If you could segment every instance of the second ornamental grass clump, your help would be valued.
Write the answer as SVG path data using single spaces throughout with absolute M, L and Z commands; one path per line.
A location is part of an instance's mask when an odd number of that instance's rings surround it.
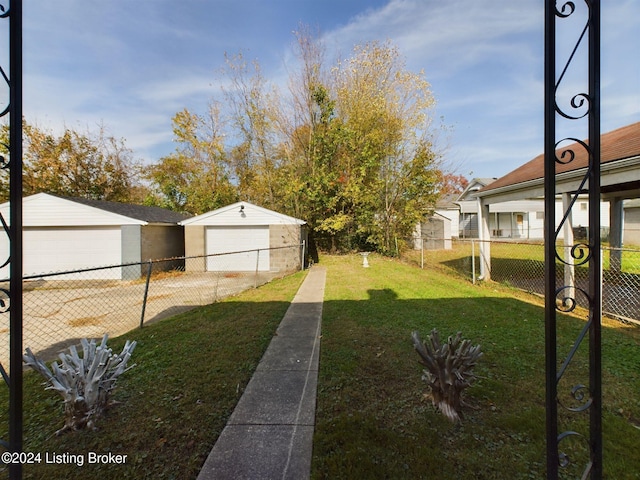
M 429 385 L 431 392 L 433 404 L 452 422 L 459 422 L 461 418 L 462 397 L 464 390 L 472 384 L 476 378 L 473 369 L 482 355 L 480 345 L 472 346 L 470 340 L 462 339 L 462 335 L 459 331 L 455 337 L 449 337 L 446 343 L 441 343 L 437 329 L 433 329 L 426 340 L 422 341 L 417 331 L 412 332 L 412 337 L 415 348 L 420 357 L 420 361 L 426 368 L 422 377 Z

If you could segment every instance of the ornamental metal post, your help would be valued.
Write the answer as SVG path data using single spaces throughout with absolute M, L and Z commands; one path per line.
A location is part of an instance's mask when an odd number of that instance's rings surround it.
M 572 473 L 577 467 L 579 478 L 602 479 L 601 335 L 602 300 L 600 223 L 600 0 L 584 0 L 584 11 L 578 2 L 547 0 L 545 4 L 545 182 L 545 322 L 547 479 L 557 479 L 561 473 Z M 589 218 L 588 243 L 558 244 L 564 227 L 571 215 L 571 210 L 579 195 L 588 194 Z M 590 310 L 585 324 L 570 348 L 559 357 L 558 345 L 568 343 L 559 341 L 557 311 L 571 312 L 579 303 Z M 557 169 L 570 169 L 577 158 L 587 158 L 587 166 L 580 185 L 571 191 L 558 191 L 556 180 Z M 587 286 L 563 285 L 556 274 L 557 265 L 569 268 L 588 265 L 589 279 Z M 582 27 L 576 31 L 575 44 L 568 45 L 566 56 L 559 59 L 558 51 L 567 46 L 556 43 L 556 29 L 569 23 Z M 579 58 L 586 47 L 588 93 L 571 91 L 575 82 L 566 81 L 573 70 L 579 69 L 586 60 Z M 575 373 L 568 375 L 584 348 L 583 343 L 588 345 L 588 385 L 581 384 Z M 581 432 L 559 424 L 559 409 L 563 418 L 571 422 L 588 413 L 589 432 Z M 563 217 L 556 226 L 555 207 L 557 194 L 569 193 L 571 199 L 565 203 Z M 570 133 L 585 122 L 589 138 L 585 141 Z M 573 440 L 585 447 L 581 450 L 570 444 Z M 573 383 L 574 387 L 565 389 L 563 381 Z M 561 397 L 573 403 L 563 404 Z M 579 458 L 584 450 L 586 459 Z M 556 66 L 561 66 L 560 72 L 556 72 Z M 560 121 L 562 134 L 558 135 Z
M 8 224 L 5 218 L 0 218 L 4 232 L 9 238 L 9 257 L 3 260 L 3 266 L 9 266 L 10 277 L 8 291 L 5 287 L 0 290 L 0 313 L 9 313 L 9 360 L 10 364 L 8 375 L 4 366 L 0 364 L 0 372 L 9 389 L 9 412 L 8 441 L 1 439 L 0 444 L 10 452 L 19 454 L 22 450 L 22 438 L 23 418 L 22 413 L 23 391 L 22 343 L 23 339 L 22 324 L 23 311 L 22 298 L 22 279 L 23 275 L 22 264 L 22 4 L 21 0 L 11 0 L 9 9 L 0 3 L 0 19 L 4 20 L 9 19 L 9 75 L 0 64 L 0 72 L 9 90 L 9 102 L 0 113 L 0 118 L 9 115 L 9 145 L 4 148 L 9 151 L 9 159 L 1 157 L 0 168 L 9 171 L 10 193 L 10 216 Z M 9 478 L 14 479 L 22 479 L 22 469 L 20 463 L 9 463 Z

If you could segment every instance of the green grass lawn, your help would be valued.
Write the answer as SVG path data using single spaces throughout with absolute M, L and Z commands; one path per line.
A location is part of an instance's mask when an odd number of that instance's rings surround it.
M 544 268 L 544 245 L 539 242 L 535 243 L 500 241 L 491 241 L 491 247 L 492 269 L 501 275 L 508 271 L 515 272 L 519 275 L 527 277 L 539 276 Z M 476 276 L 480 275 L 479 241 L 472 242 L 468 241 L 453 241 L 453 249 L 424 251 L 424 262 L 426 266 L 445 266 L 467 278 L 472 278 L 472 264 L 471 257 L 473 252 L 475 259 Z M 640 248 L 633 246 L 623 250 L 621 256 L 621 271 L 628 274 L 640 275 Z M 610 268 L 610 262 L 611 250 L 605 246 L 602 251 L 603 269 L 606 273 Z M 417 265 L 421 265 L 420 251 L 410 251 L 404 253 L 407 259 Z M 559 244 L 558 253 L 565 254 Z M 562 264 L 558 262 L 558 269 L 562 269 Z M 586 270 L 586 266 L 578 267 Z
M 30 370 L 25 374 L 24 397 L 24 451 L 43 454 L 43 464 L 24 465 L 24 479 L 186 479 L 195 478 L 234 408 L 306 273 L 301 272 L 224 301 L 191 311 L 132 332 L 108 342 L 114 351 L 120 351 L 126 339 L 136 340 L 138 344 L 129 363 L 137 365 L 121 376 L 114 397 L 120 404 L 113 407 L 97 422 L 97 431 L 78 431 L 55 436 L 54 432 L 63 425 L 61 396 L 42 388 L 42 378 Z M 64 465 L 44 464 L 45 452 L 55 453 L 83 454 L 86 461 L 88 452 L 128 455 L 124 465 Z M 6 408 L 1 411 L 0 425 L 2 438 L 7 438 Z M 1 388 L 0 403 L 7 406 L 7 388 Z M 0 478 L 6 478 L 6 472 L 0 472 Z
M 435 478 L 485 479 L 544 478 L 545 448 L 544 368 L 544 315 L 540 300 L 493 284 L 476 286 L 434 269 L 423 270 L 376 256 L 369 256 L 370 269 L 362 268 L 359 256 L 324 258 L 322 264 L 328 267 L 323 321 L 316 434 L 314 440 L 313 478 Z M 639 478 L 640 466 L 640 348 L 640 330 L 609 323 L 603 332 L 605 473 L 609 479 Z M 452 425 L 432 406 L 421 378 L 422 369 L 411 343 L 410 332 L 417 329 L 423 337 L 436 327 L 444 338 L 461 330 L 464 336 L 481 345 L 484 355 L 477 369 L 480 381 L 468 390 L 466 415 L 461 425 Z M 583 323 L 577 318 L 560 317 L 560 349 L 567 352 Z M 586 382 L 585 352 L 581 351 L 567 374 L 568 380 Z M 566 414 L 566 427 L 582 431 L 586 426 L 585 416 L 577 415 L 576 423 Z M 575 383 L 561 382 L 560 391 L 568 392 Z M 563 403 L 573 406 L 567 395 L 563 393 Z M 567 450 L 575 447 L 566 443 Z
M 320 264 L 328 269 L 324 311 L 312 477 L 329 479 L 424 478 L 481 479 L 544 478 L 544 338 L 543 311 L 539 299 L 493 284 L 475 285 L 442 269 L 424 269 L 371 254 L 369 270 L 362 268 L 362 257 L 356 256 L 322 257 Z M 158 322 L 109 342 L 117 352 L 128 338 L 139 341 L 131 362 L 137 365 L 121 377 L 114 399 L 119 402 L 97 423 L 98 431 L 69 432 L 57 438 L 53 433 L 63 425 L 61 401 L 55 392 L 43 390 L 40 377 L 28 371 L 25 377 L 24 451 L 34 452 L 127 454 L 125 465 L 26 465 L 24 479 L 195 478 L 227 420 L 304 277 L 304 271 L 227 300 Z M 611 323 L 603 331 L 605 472 L 609 479 L 637 478 L 640 467 L 640 330 Z M 485 354 L 477 368 L 479 382 L 469 389 L 463 423 L 454 427 L 430 403 L 409 334 L 415 329 L 425 336 L 436 327 L 443 337 L 459 332 L 481 346 Z M 582 324 L 578 318 L 561 318 L 561 348 L 566 352 Z M 580 355 L 568 378 L 584 381 L 584 351 Z M 566 426 L 582 430 L 587 422 L 581 418 Z M 6 408 L 1 413 L 0 428 L 7 429 Z M 0 401 L 6 406 L 6 389 L 0 389 Z M 566 392 L 573 384 L 560 386 Z

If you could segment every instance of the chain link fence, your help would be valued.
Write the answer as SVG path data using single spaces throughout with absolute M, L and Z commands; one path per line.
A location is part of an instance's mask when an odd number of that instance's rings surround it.
M 602 302 L 604 314 L 625 321 L 640 323 L 640 248 L 625 248 L 619 249 L 602 247 Z M 492 280 L 536 294 L 544 295 L 544 243 L 490 240 L 491 264 L 490 276 Z M 480 278 L 480 240 L 453 240 L 449 249 L 426 249 L 427 243 L 422 250 L 408 253 L 406 257 L 409 261 L 419 264 L 424 268 L 432 266 L 448 267 L 474 282 Z M 580 293 L 580 289 L 588 292 L 588 269 L 587 265 L 566 269 L 564 264 L 557 260 L 557 289 L 568 284 L 564 274 L 571 275 L 577 292 L 576 299 L 581 306 L 587 307 L 587 299 Z M 558 251 L 563 259 L 570 247 L 558 245 Z
M 207 305 L 302 269 L 304 245 L 293 246 L 251 250 L 212 255 L 153 260 L 145 262 L 52 273 L 25 277 L 23 285 L 23 344 L 44 359 L 52 359 L 61 351 L 85 338 L 100 338 L 106 333 L 113 337 L 158 320 L 184 312 L 198 306 Z M 8 281 L 0 281 L 0 357 L 4 370 L 9 371 L 9 299 L 4 291 L 8 289 Z M 261 259 L 267 257 L 288 259 L 280 269 L 264 269 Z M 251 271 L 237 271 L 240 257 L 243 265 L 256 265 Z M 189 263 L 216 268 L 201 268 L 207 271 L 190 271 Z

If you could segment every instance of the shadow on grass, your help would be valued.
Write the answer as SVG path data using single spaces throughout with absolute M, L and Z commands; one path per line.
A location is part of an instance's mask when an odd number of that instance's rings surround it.
M 325 301 L 324 309 L 317 420 L 314 447 L 314 478 L 524 478 L 543 478 L 545 461 L 544 308 L 520 300 L 506 297 L 413 299 L 402 299 L 391 289 L 368 290 L 368 301 Z M 634 400 L 640 392 L 640 360 L 637 355 L 640 334 L 627 335 L 614 329 L 605 329 L 603 336 L 605 416 L 605 437 L 616 431 L 614 437 L 605 438 L 606 467 L 611 478 L 629 478 L 628 471 L 640 471 L 640 458 L 628 459 L 628 449 L 633 449 L 635 430 L 633 421 L 640 413 Z M 476 368 L 479 379 L 468 391 L 463 423 L 458 426 L 451 425 L 433 408 L 421 378 L 422 368 L 410 340 L 410 332 L 417 329 L 423 338 L 435 327 L 443 340 L 459 331 L 474 344 L 480 344 L 484 355 Z M 588 382 L 587 351 L 582 346 L 559 386 L 562 403 L 573 408 L 580 405 L 571 395 L 571 387 Z M 568 353 L 584 323 L 579 319 L 560 316 L 558 328 L 560 358 Z M 582 415 L 561 414 L 576 431 L 589 432 Z M 578 471 L 589 458 L 575 457 Z
M 618 272 L 606 268 L 603 272 L 602 294 L 603 310 L 606 314 L 625 319 L 640 321 L 640 296 L 638 292 L 640 285 L 640 275 L 634 273 Z M 497 282 L 529 292 L 543 295 L 545 286 L 544 273 L 544 262 L 536 260 L 492 257 L 491 262 L 491 280 Z M 462 257 L 446 261 L 440 263 L 467 278 L 472 278 L 472 266 L 471 257 Z M 578 266 L 575 270 L 576 286 L 588 292 L 588 268 Z M 556 270 L 556 283 L 558 288 L 564 285 L 564 270 L 560 264 Z M 586 308 L 589 304 L 588 300 L 579 295 L 577 299 L 579 305 Z M 476 257 L 475 265 L 477 278 L 480 274 L 480 259 Z
M 522 478 L 543 473 L 544 403 L 544 332 L 542 308 L 516 299 L 504 297 L 401 299 L 393 288 L 369 289 L 367 300 L 331 300 L 324 303 L 313 476 L 317 478 L 505 478 Z M 117 352 L 127 338 L 139 342 L 131 361 L 137 365 L 122 377 L 114 399 L 121 402 L 98 422 L 98 431 L 73 432 L 59 437 L 50 436 L 61 424 L 61 404 L 54 392 L 44 392 L 35 374 L 25 375 L 25 451 L 86 454 L 90 451 L 129 455 L 123 465 L 24 465 L 27 478 L 195 478 L 244 389 L 290 303 L 241 298 L 191 310 L 112 340 L 109 345 Z M 475 344 L 480 343 L 485 354 L 477 369 L 480 379 L 470 390 L 463 426 L 452 427 L 431 405 L 420 377 L 422 369 L 410 341 L 411 330 L 417 330 L 424 336 L 436 327 L 444 338 L 460 331 Z M 607 416 L 621 446 L 607 447 L 607 462 L 616 463 L 621 449 L 627 457 L 634 431 L 627 429 L 626 415 L 640 416 L 632 399 L 639 397 L 638 339 L 607 330 L 603 340 L 615 346 L 615 355 L 607 348 L 604 361 L 608 382 L 616 388 L 609 396 L 608 411 L 625 411 L 625 415 Z M 568 348 L 582 322 L 568 318 L 561 323 L 561 348 Z M 640 460 L 627 458 L 628 471 L 640 471 Z

